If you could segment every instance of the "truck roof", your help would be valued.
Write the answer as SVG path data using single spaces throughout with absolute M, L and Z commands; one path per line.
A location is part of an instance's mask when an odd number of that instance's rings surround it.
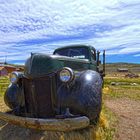
M 62 49 L 71 48 L 77 48 L 80 47 L 78 48 L 82 47 L 90 49 L 94 49 L 95 51 L 95 48 L 93 46 L 89 45 L 78 44 L 75 44 L 71 45 L 60 47 L 54 50 L 54 52 Z

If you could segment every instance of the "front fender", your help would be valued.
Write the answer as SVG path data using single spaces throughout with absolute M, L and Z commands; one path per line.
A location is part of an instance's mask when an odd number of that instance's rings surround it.
M 95 120 L 99 115 L 101 110 L 102 94 L 102 84 L 103 82 L 101 77 L 100 74 L 95 71 L 89 70 L 86 71 L 81 73 L 75 80 L 75 81 L 69 88 L 65 86 L 60 87 L 60 88 L 58 91 L 58 102 L 60 107 L 63 108 L 70 108 L 71 113 L 76 114 L 82 115 L 86 115 L 91 120 Z
M 7 89 L 4 95 L 4 99 L 5 103 L 10 109 L 14 109 L 20 106 L 24 106 L 24 101 L 22 93 L 22 89 L 17 85 L 19 84 L 10 84 Z

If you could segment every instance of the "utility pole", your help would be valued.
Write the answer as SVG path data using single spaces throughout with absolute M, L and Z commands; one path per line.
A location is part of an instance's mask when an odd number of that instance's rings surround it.
M 4 64 L 7 64 L 7 56 L 5 56 L 5 60 Z

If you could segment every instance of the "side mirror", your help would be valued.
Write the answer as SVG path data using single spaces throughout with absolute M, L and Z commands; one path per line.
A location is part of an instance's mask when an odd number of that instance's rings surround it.
M 99 66 L 100 62 L 101 64 L 100 57 L 100 51 L 97 51 L 97 59 L 96 63 L 97 61 L 97 66 Z
M 97 51 L 97 62 L 96 60 L 97 64 L 97 70 L 102 76 L 103 78 L 105 75 L 105 49 L 103 52 L 103 69 L 101 70 L 99 70 L 99 66 L 101 63 L 100 57 L 100 53 L 101 52 Z
M 103 52 L 103 78 L 105 75 L 105 49 Z

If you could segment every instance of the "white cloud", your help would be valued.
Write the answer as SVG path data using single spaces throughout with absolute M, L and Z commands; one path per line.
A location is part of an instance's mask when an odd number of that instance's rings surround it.
M 5 55 L 9 55 L 9 59 L 13 60 L 17 58 L 16 53 L 24 56 L 19 59 L 25 59 L 27 55 L 30 51 L 39 52 L 52 52 L 54 48 L 62 45 L 79 43 L 90 44 L 94 46 L 98 49 L 106 49 L 108 54 L 127 54 L 136 53 L 140 52 L 139 46 L 140 42 L 139 38 L 140 38 L 140 0 L 110 0 L 106 1 L 102 0 L 95 1 L 97 0 L 76 0 L 78 1 L 70 0 L 40 0 L 36 1 L 32 0 L 0 0 L 0 46 L 1 50 L 0 52 L 1 58 Z M 44 42 L 42 41 L 44 38 Z
M 136 55 L 133 56 L 135 57 L 140 57 L 140 54 L 136 54 Z

